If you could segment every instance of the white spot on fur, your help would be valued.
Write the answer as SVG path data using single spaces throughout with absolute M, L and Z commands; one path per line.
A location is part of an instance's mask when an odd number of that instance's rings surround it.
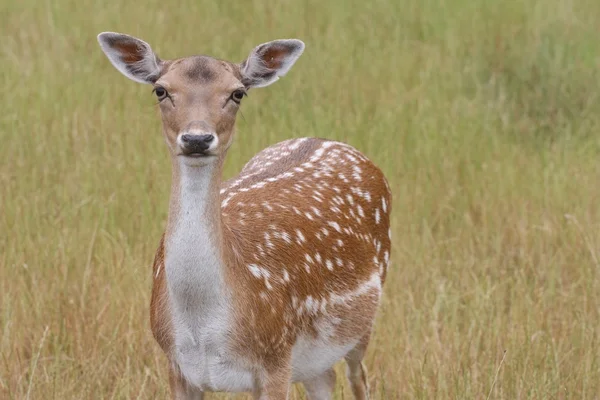
M 264 279 L 265 285 L 268 290 L 272 290 L 272 286 L 269 280 L 270 276 L 270 272 L 266 269 L 255 264 L 249 264 L 247 267 L 255 278 L 259 278 L 259 280 L 262 276 Z
M 305 308 L 308 313 L 312 313 L 313 309 L 313 308 L 317 303 L 313 298 L 313 297 L 309 295 L 306 299 L 305 302 Z
M 357 205 L 358 215 L 359 213 L 360 217 L 364 218 L 365 216 L 363 208 L 362 209 L 361 205 Z
M 290 235 L 286 232 L 282 232 L 281 231 L 280 236 L 286 243 L 290 244 L 292 243 Z
M 255 264 L 251 264 L 247 266 L 250 271 L 255 278 L 261 278 L 262 274 L 261 275 L 260 267 Z
M 296 229 L 296 233 L 298 238 L 298 243 L 300 244 L 306 242 L 306 240 L 302 232 L 298 229 Z
M 347 304 L 347 302 L 355 298 L 365 294 L 371 290 L 375 289 L 379 294 L 381 290 L 381 279 L 379 274 L 375 272 L 376 273 L 371 274 L 370 279 L 367 281 L 362 283 L 353 291 L 340 295 L 336 293 L 331 293 L 330 296 L 329 302 L 333 304 Z
M 339 224 L 337 222 L 333 221 L 329 221 L 328 224 L 329 225 L 334 228 L 337 232 L 341 233 L 341 229 Z
M 331 272 L 333 269 L 333 262 L 331 260 L 328 259 L 326 260 L 326 264 L 327 270 L 328 268 Z
M 266 231 L 264 235 L 265 241 L 265 243 L 268 248 L 274 249 L 275 247 L 271 241 L 270 238 L 270 234 L 267 232 Z

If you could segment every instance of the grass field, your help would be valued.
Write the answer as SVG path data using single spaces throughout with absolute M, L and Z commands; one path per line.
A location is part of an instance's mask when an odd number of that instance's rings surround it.
M 0 86 L 3 92 L 0 124 L 0 399 L 165 399 L 168 389 L 165 358 L 151 336 L 148 317 L 152 259 L 166 220 L 171 169 L 150 87 L 133 83 L 117 73 L 99 49 L 95 35 L 108 29 L 143 37 L 164 59 L 200 53 L 241 62 L 255 45 L 277 38 L 296 37 L 306 41 L 306 51 L 289 74 L 271 87 L 253 91 L 244 105 L 226 167 L 227 178 L 235 174 L 251 156 L 266 146 L 290 137 L 317 136 L 347 141 L 369 155 L 387 174 L 394 194 L 392 267 L 367 360 L 373 399 L 595 399 L 600 397 L 600 7 L 598 0 L 435 0 L 237 1 L 125 2 L 3 0 L 0 4 Z M 351 399 L 345 380 L 338 379 L 337 399 Z M 304 397 L 298 386 L 290 398 Z

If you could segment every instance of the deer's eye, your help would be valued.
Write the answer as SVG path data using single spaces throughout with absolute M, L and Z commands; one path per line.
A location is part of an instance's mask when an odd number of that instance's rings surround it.
M 238 104 L 240 104 L 241 101 L 246 94 L 247 93 L 243 90 L 240 89 L 236 90 L 231 94 L 231 100 Z
M 159 101 L 161 101 L 168 97 L 169 95 L 166 89 L 160 86 L 158 86 L 153 89 L 153 90 Z

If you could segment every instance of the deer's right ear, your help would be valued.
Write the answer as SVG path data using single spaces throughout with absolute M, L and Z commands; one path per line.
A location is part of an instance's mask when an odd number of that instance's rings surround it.
M 114 66 L 123 74 L 127 77 L 137 82 L 144 83 L 155 83 L 160 76 L 162 62 L 154 53 L 151 48 L 146 42 L 128 35 L 111 32 L 103 32 L 98 35 L 98 41 L 103 51 Z

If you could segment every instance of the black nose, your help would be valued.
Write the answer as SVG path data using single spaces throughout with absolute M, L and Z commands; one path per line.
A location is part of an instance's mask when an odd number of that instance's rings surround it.
M 185 149 L 191 153 L 199 152 L 203 152 L 209 148 L 210 144 L 214 139 L 214 135 L 210 134 L 199 135 L 191 134 L 184 134 L 181 138 L 184 145 Z

